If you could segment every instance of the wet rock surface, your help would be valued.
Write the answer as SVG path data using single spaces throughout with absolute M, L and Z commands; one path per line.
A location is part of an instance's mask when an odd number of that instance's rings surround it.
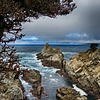
M 42 49 L 41 53 L 37 54 L 38 61 L 40 59 L 42 61 L 42 65 L 45 66 L 50 67 L 54 67 L 60 69 L 61 69 L 61 68 L 63 64 L 63 55 L 60 49 L 58 48 L 53 48 L 47 43 L 43 49 Z
M 4 71 L 0 72 L 0 100 L 26 100 L 24 96 L 22 84 L 21 84 L 20 80 L 15 78 L 16 74 L 15 72 L 11 72 Z
M 32 85 L 32 90 L 29 92 L 32 92 L 33 95 L 39 99 L 48 95 L 44 92 L 44 89 L 41 85 L 41 75 L 39 71 L 32 69 L 34 70 L 30 70 L 26 72 L 26 70 L 23 74 L 23 78 L 24 80 Z
M 87 97 L 83 96 L 82 96 L 77 92 L 70 87 L 62 87 L 57 89 L 57 92 L 56 96 L 57 100 L 87 100 Z

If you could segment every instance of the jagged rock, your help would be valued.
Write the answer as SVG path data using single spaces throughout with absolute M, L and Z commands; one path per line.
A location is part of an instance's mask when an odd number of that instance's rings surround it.
M 32 90 L 29 92 L 32 92 L 33 95 L 39 99 L 42 97 L 43 94 L 43 98 L 44 97 L 48 95 L 44 92 L 44 89 L 41 85 L 41 75 L 39 71 L 32 69 L 33 70 L 25 71 L 23 74 L 23 79 L 32 85 Z
M 37 83 L 41 83 L 41 76 L 39 71 L 32 69 L 34 70 L 29 70 L 27 73 L 26 70 L 23 74 L 23 79 L 28 82 L 32 84 Z
M 98 44 L 93 44 L 89 47 L 91 48 L 85 52 L 81 52 L 77 54 L 73 57 L 67 62 L 64 60 L 64 57 L 61 51 L 61 50 L 53 48 L 47 43 L 44 48 L 43 48 L 41 53 L 37 54 L 37 58 L 40 59 L 41 59 L 43 66 L 45 66 L 59 68 L 62 70 L 57 72 L 60 74 L 61 74 L 74 83 L 78 84 L 80 86 L 85 90 L 89 91 L 90 93 L 95 94 L 99 99 L 100 97 L 100 49 L 97 49 Z M 58 94 L 59 97 L 62 95 Z M 63 97 L 66 98 L 66 97 L 67 96 Z M 80 99 L 78 98 L 77 98 L 78 100 Z
M 38 86 L 37 91 L 37 95 L 40 96 L 41 96 L 43 89 L 43 87 L 42 86 Z
M 0 80 L 1 78 L 0 83 L 0 100 L 24 100 L 24 96 L 23 89 L 22 85 L 19 79 L 14 79 L 14 78 L 16 74 L 15 72 L 9 72 L 5 71 L 7 72 L 4 71 L 0 73 Z
M 70 87 L 65 87 L 67 88 L 64 87 L 59 88 L 57 89 L 57 93 L 56 96 L 57 100 L 87 100 L 87 97 L 83 96 L 82 96 L 77 92 Z
M 53 48 L 47 43 L 43 49 L 42 49 L 41 53 L 37 54 L 37 58 L 40 59 L 41 59 L 43 66 L 51 67 L 60 68 L 58 69 L 62 68 L 63 62 L 63 55 L 60 49 L 56 48 Z
M 73 57 L 67 62 L 66 63 L 66 64 L 62 71 L 62 74 L 66 77 L 72 80 L 72 81 L 77 83 L 81 85 L 81 87 L 82 87 L 86 90 L 87 90 L 91 93 L 95 94 L 99 99 L 100 97 L 100 49 L 96 49 L 95 51 L 88 50 L 87 52 L 81 52 L 77 54 Z

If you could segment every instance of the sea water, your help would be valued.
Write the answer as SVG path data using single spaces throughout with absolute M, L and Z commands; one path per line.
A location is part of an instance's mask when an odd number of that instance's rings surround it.
M 44 87 L 45 91 L 48 95 L 49 96 L 41 99 L 42 100 L 56 100 L 56 92 L 57 88 L 59 88 L 63 86 L 65 86 L 63 87 L 69 86 L 75 89 L 79 92 L 80 92 L 81 95 L 88 95 L 85 92 L 77 87 L 76 86 L 75 84 L 71 84 L 71 83 L 67 81 L 68 80 L 55 73 L 58 70 L 52 67 L 48 68 L 49 67 L 44 67 L 41 62 L 40 60 L 37 60 L 36 55 L 38 53 L 42 51 L 40 50 L 42 50 L 44 46 L 16 46 L 17 52 L 18 55 L 19 53 L 22 57 L 21 59 L 21 63 L 25 65 L 26 66 L 25 68 L 31 69 L 35 69 L 39 71 L 40 71 L 40 72 L 42 76 L 42 86 Z M 62 52 L 64 55 L 64 57 L 66 60 L 67 61 L 77 53 L 80 52 L 85 51 L 90 47 L 86 46 L 51 46 L 54 48 L 60 48 Z M 30 84 L 29 84 L 23 80 L 21 80 L 23 85 L 24 85 L 25 89 L 25 94 L 28 98 L 28 100 L 36 100 L 32 95 L 30 92 L 31 88 Z M 94 100 L 94 98 L 92 96 L 88 96 L 89 100 Z

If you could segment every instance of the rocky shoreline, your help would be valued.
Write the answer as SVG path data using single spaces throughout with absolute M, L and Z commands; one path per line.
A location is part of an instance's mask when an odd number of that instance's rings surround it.
M 100 53 L 100 49 L 95 50 L 97 51 L 91 52 L 90 50 L 86 52 L 82 52 L 77 54 L 64 65 L 65 66 L 61 71 L 62 74 L 73 82 L 77 84 L 83 89 L 90 93 L 91 94 L 95 95 L 98 98 L 100 98 L 100 65 L 99 61 Z
M 53 48 L 47 43 L 41 52 L 42 53 L 37 54 L 37 58 L 40 59 L 43 65 L 44 66 L 49 67 L 53 67 L 58 69 L 60 70 L 56 72 L 58 73 L 66 78 L 71 82 L 78 85 L 80 87 L 84 90 L 93 95 L 97 97 L 97 98 L 93 100 L 99 100 L 100 96 L 100 49 L 90 49 L 85 52 L 81 52 L 77 54 L 73 57 L 67 62 L 64 58 L 64 56 L 61 51 L 60 49 Z M 9 71 L 5 70 L 5 71 L 0 70 L 0 100 L 27 100 L 27 96 L 26 98 L 24 94 L 25 91 L 23 86 L 20 80 L 19 75 L 22 74 L 23 76 L 23 80 L 24 80 L 31 85 L 32 85 L 32 90 L 29 91 L 33 94 L 33 96 L 37 98 L 37 99 L 41 99 L 42 97 L 46 97 L 47 95 L 44 90 L 43 86 L 41 84 L 41 79 L 42 77 L 39 71 L 33 69 L 31 70 L 23 70 L 19 73 L 15 71 Z M 81 96 L 78 92 L 73 89 L 69 87 L 62 87 L 57 89 L 56 99 L 59 100 L 88 100 L 86 96 Z
M 67 62 L 64 58 L 64 57 L 60 49 L 53 48 L 47 43 L 43 49 L 42 49 L 41 53 L 37 54 L 37 58 L 40 59 L 43 65 L 43 66 L 52 67 L 60 69 L 60 71 L 58 73 L 62 75 L 67 78 L 67 79 L 73 83 L 75 83 L 79 86 L 84 90 L 91 94 L 96 96 L 99 100 L 100 96 L 100 49 L 94 48 L 93 49 L 93 45 L 89 47 L 91 47 L 91 48 L 85 52 L 81 52 L 77 54 L 73 57 Z
M 41 76 L 39 71 L 32 69 L 34 70 L 29 70 L 28 72 L 24 71 L 23 76 L 23 78 L 24 80 L 32 85 L 32 90 L 30 91 L 33 95 L 33 96 L 38 98 L 36 99 L 41 99 L 42 97 L 46 97 L 47 95 L 44 90 L 44 88 L 45 87 L 41 86 L 41 77 L 43 76 Z
M 22 83 L 21 82 L 20 78 L 18 76 L 18 72 L 13 71 L 9 71 L 5 70 L 7 71 L 0 71 L 0 100 L 28 100 L 27 98 L 24 94 L 25 90 Z M 28 83 L 32 85 L 32 90 L 29 91 L 34 95 L 32 96 L 36 97 L 38 99 L 42 99 L 40 98 L 44 97 L 48 95 L 44 92 L 44 89 L 41 85 L 41 76 L 39 71 L 32 69 L 34 70 L 25 71 L 27 70 L 22 70 L 21 74 L 23 75 L 23 80 L 24 80 Z
M 14 71 L 8 72 L 10 71 L 1 71 L 0 74 L 0 100 L 27 100 L 27 99 L 24 95 L 24 89 L 19 79 L 17 78 L 16 77 L 16 73 Z
M 62 87 L 57 89 L 57 93 L 56 96 L 57 100 L 87 100 L 87 97 L 83 96 L 80 95 L 80 94 L 70 87 Z

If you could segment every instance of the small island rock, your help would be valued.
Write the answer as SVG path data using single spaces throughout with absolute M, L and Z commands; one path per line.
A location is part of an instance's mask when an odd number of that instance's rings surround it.
M 58 48 L 52 48 L 47 42 L 45 46 L 42 50 L 41 53 L 37 54 L 37 58 L 40 59 L 41 59 L 43 66 L 52 67 L 54 67 L 60 69 L 62 68 L 64 57 L 60 49 Z

